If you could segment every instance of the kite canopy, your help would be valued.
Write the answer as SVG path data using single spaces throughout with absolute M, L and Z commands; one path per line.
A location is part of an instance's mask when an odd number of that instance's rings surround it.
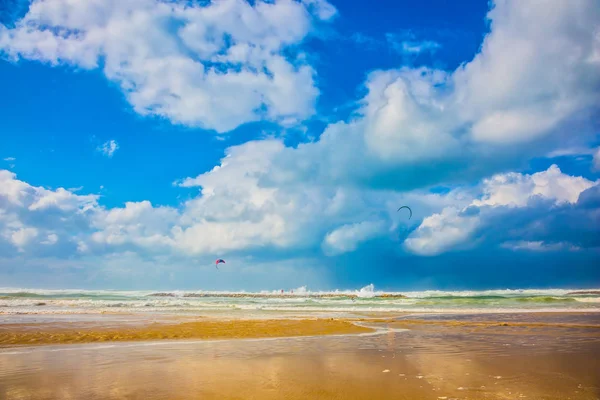
M 411 207 L 409 207 L 405 205 L 406 206 L 402 206 L 396 211 L 399 211 L 404 208 L 408 209 L 410 213 L 409 218 L 409 220 L 412 216 L 412 210 L 409 208 Z
M 217 268 L 218 270 L 218 264 L 223 263 L 224 263 L 226 262 L 222 259 L 218 259 L 215 261 L 215 265 Z

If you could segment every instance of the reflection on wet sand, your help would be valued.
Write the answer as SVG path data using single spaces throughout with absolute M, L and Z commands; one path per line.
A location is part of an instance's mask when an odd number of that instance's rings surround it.
M 96 344 L 13 348 L 0 350 L 0 399 L 188 399 L 193 398 L 214 399 L 501 399 L 600 399 L 600 338 L 598 329 L 578 329 L 546 326 L 515 334 L 501 326 L 478 331 L 469 326 L 413 326 L 402 332 L 392 330 L 393 324 L 381 324 L 382 329 L 391 328 L 379 336 L 320 337 L 185 343 L 180 342 Z

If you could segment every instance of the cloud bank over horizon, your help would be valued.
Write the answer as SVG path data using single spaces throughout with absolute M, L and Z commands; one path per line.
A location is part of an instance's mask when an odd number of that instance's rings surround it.
M 244 270 L 239 275 L 267 281 L 264 286 L 302 279 L 334 285 L 340 274 L 339 263 L 370 272 L 362 259 L 389 257 L 391 269 L 410 260 L 417 265 L 437 259 L 441 270 L 458 254 L 473 254 L 478 263 L 491 251 L 521 257 L 594 260 L 600 252 L 600 179 L 598 175 L 598 121 L 600 101 L 600 4 L 592 0 L 537 2 L 495 1 L 487 15 L 489 28 L 476 55 L 454 69 L 409 64 L 367 72 L 361 96 L 351 100 L 354 110 L 347 119 L 328 117 L 323 132 L 290 145 L 284 136 L 254 138 L 228 147 L 218 165 L 194 176 L 183 175 L 172 185 L 190 194 L 173 205 L 156 205 L 151 199 L 130 201 L 121 206 L 105 206 L 99 193 L 37 186 L 22 180 L 8 168 L 0 170 L 0 266 L 46 262 L 54 268 L 90 269 L 105 282 L 154 270 L 156 280 L 190 264 L 207 266 L 213 258 L 231 258 Z M 136 114 L 158 116 L 176 124 L 224 133 L 260 120 L 284 127 L 299 127 L 318 114 L 317 102 L 321 93 L 317 57 L 305 41 L 312 35 L 335 41 L 319 29 L 345 16 L 326 0 L 260 2 L 229 0 L 200 6 L 177 2 L 127 0 L 75 3 L 65 0 L 34 1 L 25 15 L 12 26 L 0 25 L 0 53 L 11 62 L 22 60 L 101 71 L 106 79 L 117 84 Z M 387 44 L 396 52 L 438 54 L 439 42 L 398 37 Z M 554 158 L 582 154 L 586 171 L 567 172 Z M 98 148 L 111 162 L 131 151 L 111 139 Z M 407 203 L 415 213 L 410 220 L 396 209 Z M 581 278 L 596 282 L 600 275 L 591 268 Z M 548 160 L 544 168 L 531 168 L 533 160 Z M 125 268 L 115 260 L 128 260 Z

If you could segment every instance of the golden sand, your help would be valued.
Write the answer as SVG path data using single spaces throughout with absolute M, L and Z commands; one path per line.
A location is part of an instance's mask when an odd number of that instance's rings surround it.
M 225 341 L 189 346 L 176 341 L 166 341 L 159 346 L 79 346 L 75 348 L 46 351 L 42 348 L 0 352 L 0 398 L 9 400 L 26 399 L 94 399 L 127 400 L 197 399 L 222 400 L 259 399 L 263 400 L 290 399 L 364 400 L 379 399 L 411 400 L 492 399 L 596 400 L 600 398 L 600 338 L 598 329 L 581 329 L 583 336 L 574 336 L 570 328 L 547 317 L 542 327 L 538 321 L 527 321 L 526 326 L 538 325 L 535 332 L 518 334 L 498 321 L 483 322 L 451 321 L 409 321 L 400 326 L 410 328 L 405 332 L 390 331 L 376 336 L 319 337 L 300 341 Z M 229 337 L 254 337 L 265 332 L 295 334 L 312 330 L 320 334 L 348 328 L 348 320 L 273 320 L 263 321 L 212 321 L 139 327 L 139 332 L 197 330 L 206 334 L 237 334 Z M 468 323 L 486 326 L 485 334 L 472 333 Z M 32 324 L 26 324 L 18 332 L 31 332 Z M 88 325 L 88 332 L 101 330 Z M 591 317 L 587 321 L 591 325 L 598 319 Z
M 232 320 L 185 322 L 177 324 L 156 323 L 144 326 L 106 329 L 99 327 L 90 328 L 82 325 L 71 327 L 57 327 L 52 324 L 20 324 L 4 325 L 0 331 L 0 346 L 19 345 L 63 344 L 78 343 L 121 341 L 157 340 L 170 339 L 219 339 L 282 337 L 364 333 L 374 331 L 371 329 L 355 325 L 348 321 L 331 319 L 277 320 L 272 320 Z

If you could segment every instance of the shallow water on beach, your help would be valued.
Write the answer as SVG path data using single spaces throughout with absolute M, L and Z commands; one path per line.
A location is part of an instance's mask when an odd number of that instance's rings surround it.
M 600 399 L 600 328 L 570 328 L 546 326 L 533 329 L 508 327 L 437 326 L 433 329 L 416 327 L 406 330 L 391 329 L 393 324 L 376 324 L 381 331 L 377 335 L 210 341 L 118 343 L 9 348 L 0 350 L 0 398 L 8 399 L 275 399 L 487 399 Z M 595 315 L 504 314 L 497 319 L 553 323 L 574 322 L 595 325 L 599 321 Z M 460 320 L 489 320 L 489 316 L 455 316 Z M 455 318 L 446 314 L 445 320 Z

